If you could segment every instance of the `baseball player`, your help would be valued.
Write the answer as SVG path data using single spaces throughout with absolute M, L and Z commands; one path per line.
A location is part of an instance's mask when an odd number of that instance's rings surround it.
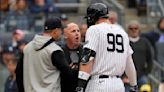
M 86 43 L 83 48 L 83 53 L 81 61 L 79 74 L 78 76 L 79 80 L 78 83 L 78 87 L 76 88 L 77 92 L 84 92 L 84 88 L 86 92 L 125 92 L 124 84 L 123 83 L 120 77 L 124 72 L 125 71 L 129 79 L 131 87 L 130 91 L 133 92 L 137 92 L 138 88 L 137 85 L 136 72 L 131 55 L 133 52 L 129 44 L 129 41 L 127 33 L 119 26 L 114 24 L 110 24 L 107 14 L 108 14 L 108 10 L 107 6 L 101 3 L 94 3 L 96 4 L 91 4 L 87 9 L 87 14 L 85 18 L 87 19 L 87 23 L 89 28 L 86 33 Z M 86 85 L 86 89 L 85 88 Z

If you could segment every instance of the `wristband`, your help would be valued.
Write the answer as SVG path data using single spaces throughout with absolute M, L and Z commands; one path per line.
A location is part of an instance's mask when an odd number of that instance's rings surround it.
M 79 71 L 78 77 L 79 79 L 88 80 L 90 76 L 91 75 L 83 71 Z

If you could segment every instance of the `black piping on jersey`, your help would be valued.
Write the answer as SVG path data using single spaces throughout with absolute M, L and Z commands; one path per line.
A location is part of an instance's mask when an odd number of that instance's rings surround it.
M 51 39 L 46 42 L 42 47 L 36 50 L 37 51 L 41 50 L 50 44 L 55 41 L 52 37 Z

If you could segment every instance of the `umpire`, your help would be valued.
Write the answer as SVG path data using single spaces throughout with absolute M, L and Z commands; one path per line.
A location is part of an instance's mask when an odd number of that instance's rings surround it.
M 26 45 L 23 51 L 22 59 L 17 66 L 16 73 L 17 80 L 19 91 L 20 92 L 61 92 L 60 81 L 60 73 L 64 74 L 66 76 L 71 79 L 72 78 L 74 78 L 77 71 L 71 69 L 65 59 L 64 56 L 63 50 L 55 43 L 60 37 L 61 36 L 62 24 L 60 19 L 56 17 L 56 18 L 46 20 L 44 28 L 45 30 L 42 34 L 38 35 L 35 35 L 34 39 Z
M 80 70 L 79 69 L 79 63 L 80 63 L 79 61 L 81 57 L 82 49 L 82 45 L 80 44 L 81 42 L 81 35 L 78 25 L 74 23 L 69 23 L 68 25 L 67 23 L 65 30 L 64 28 L 64 32 L 65 44 L 63 44 L 62 48 L 65 54 L 65 55 L 67 62 L 71 65 L 69 66 L 73 68 L 72 69 Z M 68 79 L 66 75 L 65 77 L 65 75 L 61 73 L 61 92 L 75 92 L 75 88 L 77 87 L 78 77 L 78 73 L 77 71 L 76 76 L 74 79 L 72 76 L 72 80 Z

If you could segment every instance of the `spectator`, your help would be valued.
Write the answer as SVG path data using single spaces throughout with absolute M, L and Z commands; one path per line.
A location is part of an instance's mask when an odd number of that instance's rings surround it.
M 88 29 L 87 24 L 81 24 L 80 27 L 81 37 L 81 41 L 84 42 L 85 42 L 85 36 L 87 29 Z
M 0 28 L 1 30 L 0 31 L 5 31 L 5 24 L 4 24 L 7 12 L 9 11 L 10 1 L 11 0 L 0 0 Z
M 118 15 L 116 11 L 110 10 L 108 14 L 109 20 L 111 23 L 112 24 L 116 24 L 120 26 L 121 27 L 120 23 L 119 25 L 118 22 Z
M 0 60 L 0 92 L 4 92 L 5 85 L 4 87 L 5 83 L 5 81 L 7 78 L 9 74 L 9 73 L 5 64 L 4 64 L 2 60 Z
M 15 71 L 17 63 L 17 60 L 13 57 L 7 64 L 8 72 L 9 70 L 10 74 L 7 79 L 5 85 L 5 91 L 3 92 L 18 92 L 18 90 L 16 82 L 16 76 Z
M 19 44 L 20 46 L 19 42 L 20 44 L 24 39 L 25 34 L 22 30 L 18 29 L 17 29 L 12 33 L 12 37 L 11 40 L 7 41 L 9 42 L 4 42 L 4 46 L 11 46 L 11 47 L 16 55 L 18 55 L 19 51 Z
M 25 34 L 22 30 L 18 29 L 17 29 L 13 32 L 12 41 L 12 45 L 13 47 L 17 47 L 19 41 L 23 40 L 25 35 Z
M 159 57 L 163 56 L 162 57 L 164 56 L 160 55 L 159 56 L 159 52 L 156 44 L 158 43 L 161 44 L 159 43 L 164 43 L 164 17 L 161 17 L 157 24 L 157 27 L 153 30 L 149 32 L 145 33 L 142 34 L 142 36 L 147 38 L 151 43 L 152 46 L 154 50 L 154 59 L 157 60 L 162 67 L 164 66 L 164 63 L 162 59 L 161 61 Z M 161 81 L 164 80 L 164 76 L 163 78 L 164 74 L 162 70 L 161 75 Z
M 15 5 L 9 12 L 7 17 L 6 18 L 6 25 L 7 31 L 11 31 L 10 32 L 14 30 L 14 28 L 17 28 L 18 29 L 30 31 L 33 25 L 33 16 L 32 18 L 31 14 L 28 9 L 28 5 L 26 0 L 17 0 Z
M 67 27 L 65 26 L 69 23 L 68 19 L 68 16 L 66 14 L 62 14 L 60 17 L 63 27 Z M 61 45 L 65 44 L 64 39 L 64 32 L 62 31 L 61 39 L 58 41 L 58 45 L 63 46 Z
M 130 23 L 129 23 L 127 28 L 130 41 L 130 44 L 134 52 L 132 56 L 133 58 L 135 67 L 136 67 L 138 83 L 138 86 L 141 87 L 141 85 L 149 83 L 148 82 L 148 75 L 151 71 L 152 67 L 152 57 L 151 46 L 149 42 L 147 42 L 149 41 L 141 37 L 140 36 L 140 25 L 138 21 L 132 20 L 134 21 L 130 21 Z
M 59 10 L 57 9 L 58 8 L 53 5 L 53 1 L 51 0 L 29 0 L 29 2 L 30 8 L 29 6 L 31 13 L 37 14 L 42 13 L 46 14 L 51 13 L 59 13 Z
M 6 66 L 7 65 L 9 61 L 11 61 L 14 56 L 14 54 L 12 46 L 7 46 L 7 45 L 3 47 L 2 52 L 2 57 L 0 58 L 2 58 L 0 62 L 0 92 L 4 92 L 5 85 L 5 81 L 9 75 L 9 73 Z
M 158 54 L 156 47 L 156 43 L 158 42 L 162 43 L 160 42 L 164 42 L 164 17 L 162 17 L 159 21 L 157 25 L 157 28 L 152 31 L 145 33 L 142 34 L 142 36 L 147 38 L 150 42 L 152 46 L 154 49 L 154 56 L 155 54 L 154 59 L 157 60 L 157 55 L 158 57 L 157 52 Z
M 61 14 L 60 19 L 61 17 L 62 23 L 65 27 L 69 22 L 68 19 L 68 16 L 65 14 Z
M 111 23 L 112 24 L 117 24 L 118 18 L 117 12 L 113 11 L 109 11 L 108 16 L 109 16 L 109 20 Z
M 16 69 L 16 79 L 18 86 L 20 92 L 45 92 L 61 92 L 60 75 L 60 73 L 64 74 L 64 76 L 66 76 L 71 79 L 72 77 L 74 78 L 77 71 L 71 69 L 71 68 L 67 62 L 66 62 L 63 51 L 54 41 L 60 40 L 62 24 L 60 19 L 59 18 L 55 18 L 53 19 L 47 19 L 44 26 L 45 31 L 41 34 L 39 35 L 35 35 L 34 39 L 30 42 L 24 47 L 23 52 L 22 61 L 19 62 Z
M 0 0 L 0 13 L 1 11 L 5 12 L 9 10 L 10 2 L 10 0 Z
M 10 45 L 4 45 L 2 53 L 2 62 L 6 65 L 11 59 L 12 61 L 12 59 L 14 56 L 14 50 L 12 46 Z
M 74 68 L 72 68 L 78 70 L 79 62 L 82 50 L 82 46 L 80 45 L 81 39 L 81 35 L 78 25 L 74 23 L 69 23 L 64 30 L 64 34 L 65 42 L 66 44 L 61 47 L 63 48 L 65 55 L 66 59 L 71 66 L 72 64 Z M 65 76 L 63 76 L 65 75 L 61 73 L 61 92 L 75 92 L 75 87 L 76 89 L 77 83 L 78 73 L 76 73 L 76 77 L 72 78 L 74 80 L 71 80 Z

